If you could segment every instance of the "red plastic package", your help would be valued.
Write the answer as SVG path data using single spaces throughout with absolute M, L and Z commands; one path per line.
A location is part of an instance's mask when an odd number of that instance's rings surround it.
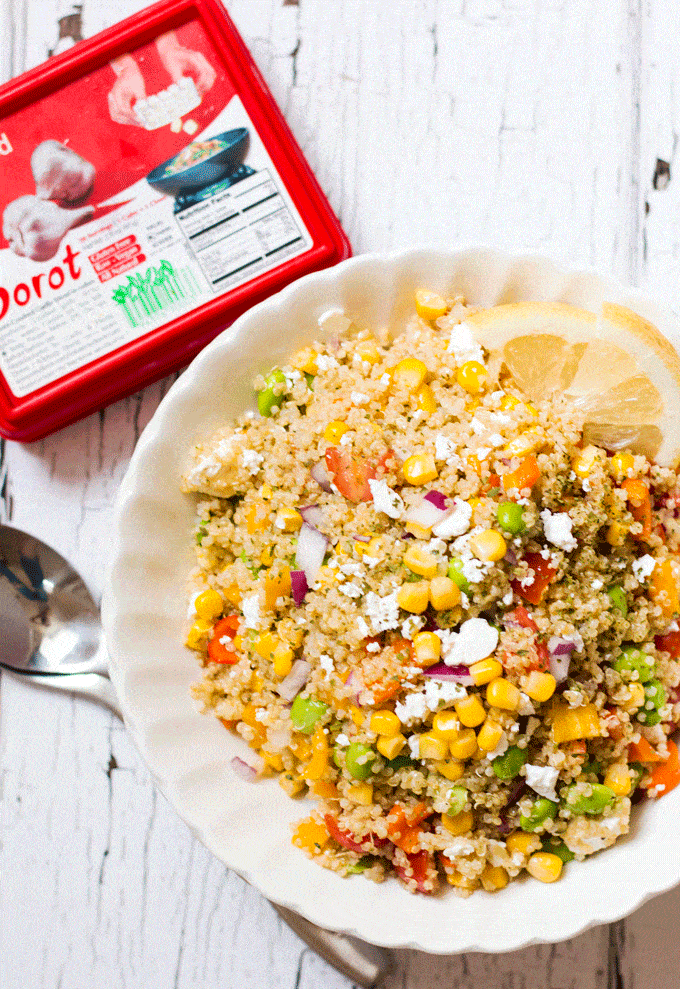
M 34 440 L 186 364 L 216 334 L 250 306 L 304 274 L 334 264 L 350 255 L 349 243 L 231 20 L 217 0 L 164 0 L 0 88 L 0 434 L 11 439 Z

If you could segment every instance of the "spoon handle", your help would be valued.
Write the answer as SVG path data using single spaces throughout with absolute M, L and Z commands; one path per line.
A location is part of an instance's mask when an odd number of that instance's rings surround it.
M 93 673 L 38 675 L 27 672 L 21 673 L 5 670 L 16 678 L 53 689 L 65 690 L 92 700 L 109 708 L 122 719 L 123 717 L 113 685 L 108 677 Z

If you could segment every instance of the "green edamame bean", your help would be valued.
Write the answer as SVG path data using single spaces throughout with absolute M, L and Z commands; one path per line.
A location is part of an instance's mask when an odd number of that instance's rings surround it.
M 355 863 L 347 867 L 347 872 L 350 874 L 357 874 L 367 870 L 374 864 L 374 857 L 367 855 L 362 857 Z
M 449 807 L 446 813 L 449 816 L 454 817 L 461 813 L 464 809 L 468 799 L 468 791 L 463 787 L 458 786 L 453 788 L 448 792 L 449 803 Z
M 613 668 L 625 678 L 634 671 L 638 673 L 638 678 L 640 683 L 646 683 L 651 680 L 655 669 L 655 664 L 653 658 L 645 653 L 634 645 L 623 646 L 622 653 L 613 664 Z
M 403 755 L 399 755 L 393 759 L 387 761 L 387 765 L 391 770 L 396 771 L 402 768 L 409 767 L 416 767 L 418 764 L 414 760 L 407 756 Z
M 352 742 L 346 750 L 345 759 L 345 765 L 348 771 L 353 778 L 359 780 L 365 780 L 371 775 L 373 762 L 376 758 L 376 754 L 371 747 L 357 742 Z
M 543 840 L 542 849 L 544 851 L 558 856 L 565 864 L 573 860 L 575 856 L 561 839 L 554 836 L 549 836 Z
M 651 679 L 646 683 L 645 690 L 645 701 L 643 707 L 637 712 L 637 719 L 642 723 L 648 726 L 653 726 L 657 724 L 662 720 L 658 710 L 666 703 L 667 697 L 665 689 L 662 684 L 658 679 Z
M 545 821 L 549 819 L 553 819 L 557 813 L 559 805 L 556 803 L 546 798 L 540 798 L 534 802 L 531 812 L 527 815 L 522 814 L 520 817 L 520 827 L 523 831 L 530 832 L 540 830 Z
M 293 726 L 296 730 L 306 734 L 312 734 L 318 720 L 323 717 L 328 709 L 328 705 L 314 697 L 303 697 L 298 695 L 293 702 L 290 713 Z
M 522 506 L 514 502 L 503 502 L 497 507 L 496 514 L 497 520 L 500 527 L 507 532 L 513 535 L 517 535 L 525 531 L 526 525 L 523 519 L 524 510 Z
M 600 815 L 606 807 L 613 803 L 615 799 L 615 793 L 604 784 L 597 783 L 592 785 L 592 795 L 579 794 L 575 791 L 578 784 L 573 784 L 567 789 L 564 799 L 566 808 L 576 815 L 586 814 L 591 815 Z
M 274 406 L 279 407 L 284 401 L 283 395 L 277 395 L 274 391 L 275 386 L 286 381 L 285 376 L 281 370 L 276 367 L 265 379 L 265 387 L 258 393 L 258 407 L 260 414 L 264 417 L 270 417 Z
M 618 585 L 612 585 L 607 591 L 612 607 L 616 609 L 626 617 L 628 613 L 628 608 L 625 591 Z
M 493 760 L 492 765 L 494 772 L 499 779 L 506 780 L 514 779 L 518 774 L 521 768 L 527 762 L 527 750 L 514 746 L 510 746 L 504 754 L 498 756 Z
M 309 373 L 305 373 L 305 378 L 307 385 L 310 390 L 313 390 L 314 379 L 314 375 L 313 375 Z
M 464 594 L 470 594 L 470 586 L 468 581 L 463 572 L 464 561 L 459 558 L 453 558 L 450 562 L 448 569 L 448 576 L 458 587 Z

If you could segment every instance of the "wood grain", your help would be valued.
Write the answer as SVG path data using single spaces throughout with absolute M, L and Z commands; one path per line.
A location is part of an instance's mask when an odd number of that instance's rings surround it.
M 575 265 L 588 265 L 649 287 L 658 297 L 677 306 L 680 274 L 677 45 L 680 11 L 674 0 L 552 0 L 397 0 L 389 5 L 369 0 L 235 0 L 227 5 L 357 251 L 390 249 L 414 243 L 468 242 L 539 251 Z M 105 710 L 2 677 L 3 923 L 1 951 L 4 987 L 40 989 L 227 989 L 345 989 L 350 984 L 303 947 L 261 896 L 209 855 L 158 795 L 121 725 Z M 72 558 L 99 597 L 110 552 L 109 525 L 113 500 L 136 441 L 171 381 L 167 379 L 35 445 L 0 444 L 0 512 Z M 678 939 L 664 938 L 661 958 L 658 931 L 678 928 L 680 894 L 660 896 L 622 923 L 593 930 L 565 944 L 536 946 L 504 956 L 472 955 L 437 959 L 412 951 L 399 952 L 389 989 L 667 989 L 680 970 Z M 56 43 L 65 0 L 6 0 L 0 11 L 0 71 L 5 79 L 41 62 Z M 139 0 L 83 0 L 82 29 L 87 37 L 145 5 Z M 658 159 L 669 164 L 670 182 L 654 182 Z

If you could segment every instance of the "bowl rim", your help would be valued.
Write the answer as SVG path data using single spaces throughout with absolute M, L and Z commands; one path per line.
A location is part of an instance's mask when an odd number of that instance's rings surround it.
M 555 275 L 567 278 L 591 277 L 620 300 L 624 295 L 628 304 L 642 303 L 647 311 L 680 323 L 680 315 L 670 306 L 657 304 L 642 291 L 601 273 L 593 266 L 571 267 L 537 252 L 510 251 L 485 244 L 458 243 L 452 244 L 423 244 L 386 252 L 369 252 L 356 255 L 332 267 L 306 275 L 249 309 L 204 348 L 166 393 L 140 437 L 116 496 L 112 523 L 113 553 L 108 566 L 102 604 L 102 621 L 110 658 L 110 675 L 119 697 L 126 727 L 155 784 L 197 839 L 221 861 L 273 902 L 296 912 L 319 926 L 344 933 L 387 948 L 409 948 L 439 955 L 467 952 L 505 953 L 536 944 L 553 943 L 574 937 L 596 926 L 621 920 L 652 898 L 680 884 L 680 855 L 675 869 L 658 870 L 656 881 L 632 892 L 632 884 L 627 885 L 628 895 L 612 899 L 608 907 L 586 915 L 577 909 L 558 931 L 553 924 L 549 930 L 529 936 L 488 929 L 485 938 L 452 947 L 439 939 L 411 940 L 366 932 L 347 917 L 340 924 L 335 914 L 306 908 L 305 904 L 268 889 L 245 868 L 216 849 L 214 841 L 180 809 L 171 783 L 152 762 L 145 738 L 130 709 L 124 683 L 124 670 L 117 657 L 114 629 L 116 607 L 112 581 L 122 520 L 135 493 L 136 475 L 141 464 L 152 455 L 176 401 L 190 389 L 199 372 L 242 326 L 262 314 L 285 307 L 309 286 L 333 283 L 344 272 L 378 263 L 387 266 L 402 265 L 425 255 L 442 256 L 453 261 L 460 255 L 475 252 L 508 262 L 547 265 Z

